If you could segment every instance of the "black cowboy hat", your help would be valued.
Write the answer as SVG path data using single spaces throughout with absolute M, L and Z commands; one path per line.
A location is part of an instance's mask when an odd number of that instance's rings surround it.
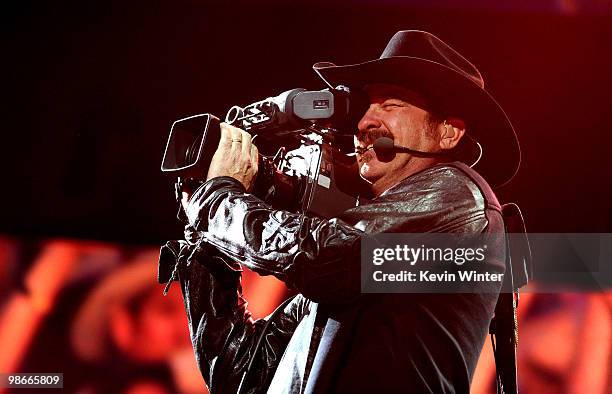
M 351 87 L 362 87 L 368 84 L 379 83 L 388 83 L 407 87 L 422 94 L 433 103 L 437 111 L 444 116 L 455 116 L 466 121 L 466 132 L 483 146 L 483 156 L 474 167 L 493 185 L 500 186 L 510 181 L 517 171 L 520 164 L 521 156 L 518 140 L 512 125 L 502 108 L 484 88 L 484 81 L 477 68 L 456 51 L 431 33 L 414 30 L 398 32 L 392 37 L 379 59 L 356 64 L 337 66 L 332 63 L 317 63 L 312 67 L 326 83 L 332 87 L 343 85 Z

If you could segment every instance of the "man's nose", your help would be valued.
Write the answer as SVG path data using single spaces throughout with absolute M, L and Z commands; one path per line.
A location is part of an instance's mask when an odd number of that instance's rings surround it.
M 362 135 L 369 130 L 381 128 L 382 124 L 376 112 L 373 104 L 372 104 L 358 123 L 358 135 Z

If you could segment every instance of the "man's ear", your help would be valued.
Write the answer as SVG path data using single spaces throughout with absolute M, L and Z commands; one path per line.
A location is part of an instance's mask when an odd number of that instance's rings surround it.
M 440 140 L 439 145 L 442 150 L 446 150 L 451 149 L 457 146 L 459 142 L 465 133 L 465 122 L 458 118 L 448 117 L 441 125 L 441 136 Z

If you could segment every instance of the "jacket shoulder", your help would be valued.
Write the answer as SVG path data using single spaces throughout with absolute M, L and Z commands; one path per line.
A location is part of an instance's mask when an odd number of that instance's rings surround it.
M 488 209 L 493 209 L 501 212 L 501 206 L 496 196 L 491 187 L 488 183 L 480 174 L 470 167 L 460 162 L 445 163 L 445 166 L 453 170 L 451 170 L 458 179 L 462 179 L 462 182 L 465 182 L 466 186 L 473 188 L 476 187 L 479 191 Z
M 474 209 L 482 209 L 491 208 L 500 210 L 499 202 L 488 183 L 476 172 L 464 164 L 456 162 L 437 165 L 410 176 L 389 189 L 378 198 L 379 202 L 388 201 L 401 201 L 407 198 L 421 204 L 426 201 L 454 205 L 460 203 L 471 205 Z

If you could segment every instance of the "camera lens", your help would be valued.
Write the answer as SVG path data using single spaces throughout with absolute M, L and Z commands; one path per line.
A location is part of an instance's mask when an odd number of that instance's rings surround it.
M 202 134 L 199 134 L 194 140 L 185 152 L 185 165 L 190 165 L 194 164 L 197 160 L 199 155 L 199 150 L 202 138 Z

